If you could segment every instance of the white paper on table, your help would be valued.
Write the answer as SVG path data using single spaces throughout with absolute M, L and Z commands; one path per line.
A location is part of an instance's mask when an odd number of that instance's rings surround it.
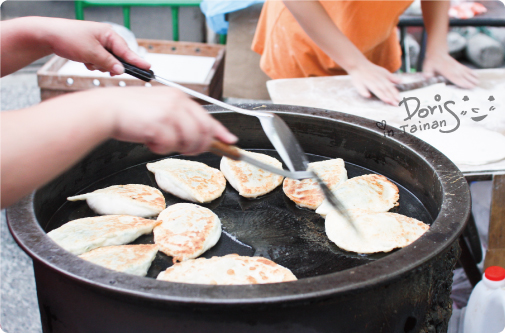
M 215 62 L 215 57 L 210 57 L 183 55 L 162 54 L 154 53 L 146 53 L 145 60 L 152 64 L 151 69 L 155 74 L 168 80 L 180 83 L 188 83 L 203 84 L 208 76 Z M 72 61 L 67 61 L 58 71 L 59 75 L 77 76 L 86 77 L 110 77 L 109 73 L 97 71 L 89 71 L 84 64 Z M 113 77 L 119 79 L 127 79 L 133 77 L 127 74 L 123 74 Z
M 476 70 L 482 82 L 474 90 L 466 90 L 443 84 L 435 85 L 413 91 L 401 93 L 402 97 L 417 96 L 423 106 L 427 104 L 433 106 L 451 100 L 456 103 L 451 106 L 458 115 L 461 122 L 461 128 L 457 132 L 440 135 L 433 130 L 429 135 L 428 140 L 424 139 L 448 156 L 453 157 L 454 161 L 463 172 L 476 172 L 480 170 L 505 170 L 505 162 L 505 97 L 503 93 L 505 86 L 505 70 L 496 69 L 492 70 Z M 267 86 L 270 95 L 274 103 L 313 107 L 344 112 L 371 119 L 377 122 L 386 121 L 388 126 L 393 126 L 398 128 L 406 123 L 405 119 L 407 115 L 403 107 L 391 106 L 375 99 L 366 99 L 360 96 L 353 86 L 348 76 L 339 76 L 335 77 L 317 77 L 293 79 L 284 79 L 268 81 Z M 454 120 L 447 112 L 441 113 L 437 112 L 428 117 L 429 121 L 438 120 L 446 120 L 448 128 L 452 128 Z M 479 115 L 490 114 L 487 118 L 478 122 L 471 120 L 472 116 L 477 115 L 472 112 L 473 107 L 478 107 Z M 495 111 L 488 111 L 490 103 L 487 98 L 492 95 L 495 99 L 492 103 L 495 107 Z M 423 120 L 417 117 L 407 123 L 411 124 L 417 124 Z M 442 101 L 438 102 L 433 99 L 439 93 Z M 414 135 L 422 137 L 424 132 L 418 131 Z M 466 102 L 463 97 L 469 95 L 471 100 Z M 468 112 L 464 115 L 460 114 L 464 110 Z M 466 133 L 468 137 L 460 137 Z

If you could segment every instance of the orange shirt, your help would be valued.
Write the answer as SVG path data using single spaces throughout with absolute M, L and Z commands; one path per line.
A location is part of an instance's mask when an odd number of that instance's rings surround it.
M 267 0 L 263 7 L 253 42 L 252 49 L 261 55 L 260 66 L 263 71 L 273 79 L 318 76 L 341 75 L 346 73 L 343 69 L 321 50 L 307 35 L 290 12 L 280 0 Z M 320 1 L 323 7 L 337 26 L 370 61 L 393 72 L 399 69 L 401 65 L 401 50 L 396 31 L 396 27 L 399 17 L 413 1 L 409 0 L 397 1 Z

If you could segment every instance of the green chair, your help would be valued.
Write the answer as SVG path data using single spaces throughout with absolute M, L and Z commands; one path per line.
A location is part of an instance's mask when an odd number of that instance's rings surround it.
M 75 9 L 76 19 L 80 20 L 84 20 L 84 8 L 91 7 L 122 6 L 123 11 L 124 26 L 130 30 L 130 22 L 131 6 L 166 6 L 171 7 L 173 31 L 173 41 L 179 41 L 179 8 L 182 7 L 199 6 L 201 1 L 202 0 L 87 0 L 85 1 L 75 1 Z M 226 35 L 220 35 L 219 38 L 221 44 L 226 44 Z

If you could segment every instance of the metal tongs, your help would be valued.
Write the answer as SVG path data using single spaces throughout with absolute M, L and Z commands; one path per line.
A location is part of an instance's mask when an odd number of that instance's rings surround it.
M 326 198 L 334 208 L 350 222 L 355 227 L 352 219 L 344 206 L 316 173 L 312 170 L 307 170 L 309 161 L 294 135 L 285 122 L 277 115 L 271 112 L 246 110 L 223 102 L 185 87 L 154 74 L 153 70 L 144 70 L 128 63 L 119 57 L 114 55 L 123 65 L 126 73 L 146 82 L 153 80 L 168 86 L 176 88 L 192 96 L 229 110 L 258 118 L 266 135 L 290 171 L 279 169 L 266 164 L 252 158 L 241 153 L 238 148 L 215 141 L 212 144 L 211 151 L 219 155 L 228 157 L 235 160 L 240 160 L 254 165 L 267 171 L 293 179 L 306 179 L 311 178 L 316 180 L 321 188 Z

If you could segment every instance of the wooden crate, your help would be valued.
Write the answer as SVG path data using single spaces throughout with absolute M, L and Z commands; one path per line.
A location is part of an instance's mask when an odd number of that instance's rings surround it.
M 149 53 L 155 53 L 198 56 L 214 57 L 216 60 L 204 83 L 177 83 L 201 93 L 221 100 L 223 88 L 225 46 L 209 44 L 189 42 L 179 42 L 160 40 L 156 40 L 138 39 L 138 45 L 146 48 Z M 54 55 L 37 73 L 38 83 L 41 93 L 41 100 L 45 100 L 63 94 L 88 89 L 105 87 L 122 86 L 143 86 L 147 83 L 133 77 L 126 79 L 121 79 L 110 77 L 88 77 L 65 75 L 58 75 L 58 70 L 69 60 Z M 154 86 L 163 84 L 153 81 L 150 83 Z

